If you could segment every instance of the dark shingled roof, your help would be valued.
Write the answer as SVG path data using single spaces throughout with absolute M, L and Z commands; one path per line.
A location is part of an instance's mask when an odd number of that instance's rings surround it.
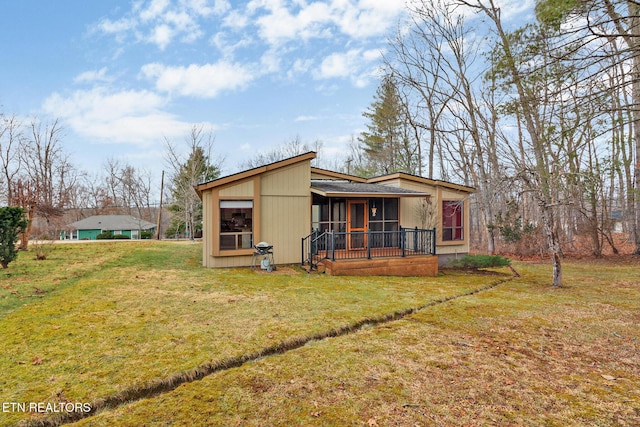
M 415 191 L 407 189 L 379 184 L 358 183 L 342 181 L 320 180 L 311 180 L 311 189 L 320 194 L 328 196 L 342 194 L 355 196 L 360 194 L 367 195 L 394 196 L 398 197 L 407 196 L 425 196 L 429 193 Z
M 154 228 L 156 224 L 128 215 L 95 215 L 70 224 L 69 225 L 70 227 L 81 230 L 95 229 L 106 230 L 146 230 Z

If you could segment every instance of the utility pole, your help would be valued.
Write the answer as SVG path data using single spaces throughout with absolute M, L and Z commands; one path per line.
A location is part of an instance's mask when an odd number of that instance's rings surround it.
M 161 179 L 161 189 L 159 207 L 157 218 L 156 236 L 156 240 L 160 240 L 161 232 L 161 224 L 162 214 L 163 204 L 164 174 L 165 174 L 163 169 Z

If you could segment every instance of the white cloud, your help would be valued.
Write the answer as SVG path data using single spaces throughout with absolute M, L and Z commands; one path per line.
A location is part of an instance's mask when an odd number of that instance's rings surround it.
M 155 44 L 162 50 L 170 43 L 173 37 L 174 31 L 167 25 L 163 24 L 155 27 L 151 33 L 148 38 L 149 41 Z
M 217 0 L 213 1 L 213 5 L 210 6 L 211 0 L 180 0 L 187 8 L 195 12 L 200 16 L 221 15 L 228 11 L 232 7 L 228 0 Z
M 137 0 L 127 15 L 120 20 L 100 22 L 101 31 L 115 35 L 120 40 L 133 37 L 136 41 L 150 43 L 164 51 L 175 42 L 192 43 L 207 36 L 208 43 L 218 49 L 212 53 L 222 55 L 211 64 L 166 66 L 156 62 L 142 67 L 142 76 L 153 81 L 158 90 L 178 95 L 205 98 L 215 97 L 227 90 L 243 89 L 258 76 L 279 73 L 290 79 L 310 74 L 316 79 L 349 79 L 354 86 L 361 87 L 367 85 L 371 77 L 374 62 L 379 61 L 380 51 L 369 48 L 374 44 L 385 43 L 384 37 L 404 11 L 404 0 L 251 0 L 244 4 L 227 0 Z M 252 57 L 253 65 L 243 64 L 240 59 Z M 212 52 L 204 47 L 202 53 L 206 59 Z
M 314 38 L 330 39 L 341 33 L 352 38 L 363 39 L 374 36 L 384 35 L 390 27 L 396 23 L 398 18 L 405 11 L 404 0 L 361 0 L 357 2 L 346 0 L 314 1 L 310 2 L 302 1 L 295 1 L 287 2 L 280 0 L 253 0 L 248 5 L 246 10 L 248 15 L 253 17 L 260 35 L 268 44 L 278 45 L 292 41 L 307 40 Z
M 532 16 L 535 5 L 535 0 L 495 0 L 495 6 L 500 10 L 500 14 L 503 25 L 514 24 L 520 26 L 523 21 L 528 21 L 528 19 L 522 17 L 530 13 Z M 482 13 L 478 13 L 479 9 L 465 5 L 455 9 L 455 12 L 464 18 L 470 21 L 475 20 L 483 20 L 487 17 Z M 471 2 L 472 6 L 475 3 Z
M 532 13 L 536 3 L 532 0 L 500 0 L 496 2 L 501 12 L 501 18 L 506 22 L 523 13 Z
M 142 10 L 139 14 L 140 19 L 144 22 L 156 19 L 161 16 L 168 7 L 171 1 L 167 0 L 151 0 L 151 1 L 148 7 Z
M 78 75 L 74 79 L 74 83 L 106 82 L 113 80 L 107 76 L 107 69 L 108 68 L 104 67 L 99 70 L 93 70 L 84 72 Z
M 290 69 L 288 70 L 287 75 L 288 78 L 293 79 L 296 75 L 307 73 L 311 68 L 313 64 L 313 60 L 309 59 L 303 59 L 297 58 L 294 62 Z
M 214 46 L 221 52 L 224 57 L 228 58 L 232 57 L 237 50 L 248 47 L 252 45 L 252 41 L 250 37 L 233 38 L 228 34 L 224 32 L 219 32 L 210 38 L 210 43 Z
M 242 89 L 254 79 L 252 72 L 246 67 L 242 65 L 225 61 L 221 61 L 215 64 L 195 65 L 171 67 L 156 63 L 148 64 L 142 67 L 142 73 L 146 78 L 155 79 L 156 88 L 161 91 L 184 96 L 190 96 L 202 98 L 210 98 L 215 97 L 224 91 Z
M 359 39 L 386 34 L 387 30 L 396 23 L 398 19 L 405 10 L 405 4 L 404 0 L 362 0 L 355 4 L 338 0 L 333 0 L 334 9 L 339 13 L 334 13 L 335 21 L 342 33 L 354 38 L 359 38 Z
M 228 0 L 181 0 L 174 2 L 167 0 L 151 0 L 147 2 L 143 1 L 135 2 L 130 12 L 124 17 L 118 20 L 104 19 L 97 24 L 94 29 L 100 32 L 115 35 L 119 42 L 124 42 L 127 35 L 132 35 L 135 40 L 154 44 L 163 50 L 178 37 L 184 42 L 190 43 L 202 37 L 204 33 L 198 21 L 203 18 L 207 18 L 216 15 L 221 15 L 227 12 L 231 6 Z
M 356 56 L 353 54 L 358 52 L 353 50 L 345 54 L 339 53 L 334 53 L 325 58 L 320 65 L 320 69 L 315 72 L 315 77 L 319 79 L 329 78 L 348 77 L 351 73 L 351 69 L 356 66 Z
M 250 20 L 248 16 L 236 10 L 232 10 L 231 12 L 226 15 L 223 19 L 223 25 L 237 30 L 244 28 L 248 25 Z
M 270 13 L 262 16 L 257 19 L 260 34 L 264 38 L 271 44 L 277 45 L 285 41 L 296 39 L 307 40 L 311 38 L 323 38 L 331 35 L 331 30 L 326 26 L 332 22 L 332 11 L 328 4 L 317 2 L 302 6 L 297 14 L 293 13 L 279 2 L 267 6 Z
M 343 53 L 333 53 L 326 57 L 322 62 L 319 69 L 315 72 L 315 76 L 317 79 L 338 78 L 346 78 L 356 73 L 360 68 L 363 57 L 360 49 L 353 49 Z
M 121 36 L 122 34 L 127 32 L 136 28 L 137 24 L 136 19 L 125 18 L 113 21 L 108 19 L 103 19 L 96 25 L 95 30 L 108 34 L 113 34 L 117 36 Z
M 280 53 L 273 49 L 271 49 L 263 54 L 260 59 L 261 67 L 261 72 L 266 73 L 274 73 L 280 70 L 281 57 Z
M 176 137 L 188 131 L 190 124 L 180 121 L 173 115 L 162 110 L 166 105 L 166 100 L 158 95 L 148 91 L 129 91 L 111 92 L 104 88 L 95 88 L 91 90 L 76 91 L 67 97 L 54 93 L 44 101 L 43 107 L 45 111 L 64 121 L 65 125 L 89 142 L 130 143 L 145 146 L 156 144 L 162 140 L 163 136 Z

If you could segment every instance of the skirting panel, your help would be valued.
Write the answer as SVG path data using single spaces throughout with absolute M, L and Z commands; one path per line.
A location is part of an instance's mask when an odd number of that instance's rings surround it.
M 327 260 L 322 261 L 326 269 L 324 273 L 337 276 L 397 276 L 410 277 L 414 276 L 423 277 L 433 277 L 438 275 L 438 256 L 426 256 L 415 256 L 399 258 L 364 259 L 342 260 L 333 261 Z

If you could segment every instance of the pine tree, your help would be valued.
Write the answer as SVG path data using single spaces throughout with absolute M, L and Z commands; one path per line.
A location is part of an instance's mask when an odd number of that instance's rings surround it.
M 16 259 L 17 255 L 16 243 L 20 233 L 24 232 L 27 226 L 27 221 L 25 218 L 25 210 L 19 207 L 0 207 L 0 264 L 4 269 L 8 268 L 9 263 Z
M 361 149 L 365 152 L 366 164 L 363 170 L 357 172 L 364 175 L 373 175 L 386 174 L 401 171 L 411 173 L 415 173 L 417 162 L 415 158 L 416 144 L 410 140 L 404 106 L 398 90 L 397 85 L 392 76 L 385 76 L 375 95 L 373 103 L 363 116 L 369 120 L 366 131 L 361 133 L 358 139 Z

